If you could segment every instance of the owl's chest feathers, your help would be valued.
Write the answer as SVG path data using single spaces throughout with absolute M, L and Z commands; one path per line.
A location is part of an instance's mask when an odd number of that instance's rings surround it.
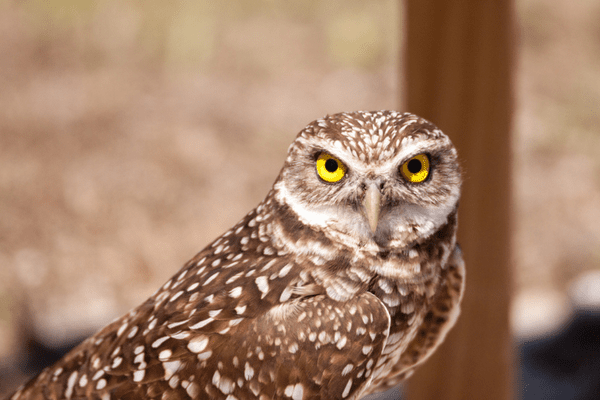
M 409 334 L 411 326 L 416 326 L 420 324 L 441 284 L 440 277 L 440 272 L 442 268 L 441 259 L 431 260 L 422 263 L 422 267 L 418 270 L 414 270 L 414 262 L 399 259 L 392 261 L 388 259 L 371 258 L 356 262 L 347 269 L 339 272 L 329 279 L 328 294 L 335 290 L 337 296 L 349 296 L 350 290 L 340 294 L 338 282 L 346 282 L 343 288 L 353 287 L 357 291 L 366 290 L 374 294 L 386 306 L 391 318 L 390 336 L 399 331 Z M 402 273 L 381 274 L 379 271 L 391 268 L 391 264 Z M 348 284 L 348 280 L 353 281 L 355 285 Z M 363 279 L 368 276 L 368 280 Z
M 369 248 L 357 247 L 344 241 L 334 240 L 301 224 L 294 223 L 293 215 L 286 221 L 273 221 L 269 230 L 275 234 L 274 238 L 294 258 L 296 263 L 303 266 L 303 275 L 320 286 L 331 299 L 342 302 L 348 301 L 361 292 L 368 291 L 374 294 L 386 307 L 391 319 L 389 336 L 375 375 L 385 374 L 388 369 L 397 364 L 400 357 L 415 336 L 442 285 L 441 274 L 455 245 L 456 217 L 454 212 L 445 224 L 434 235 L 407 249 L 395 252 L 379 252 Z M 296 231 L 289 229 L 295 227 Z
M 441 285 L 440 274 L 447 261 L 447 245 L 439 244 L 440 249 L 433 251 L 429 246 L 423 246 L 398 254 L 377 255 L 351 254 L 345 249 L 338 249 L 331 258 L 321 255 L 321 260 L 315 264 L 306 259 L 299 263 L 309 267 L 306 274 L 334 300 L 342 302 L 348 301 L 361 292 L 368 291 L 374 294 L 385 306 L 391 318 L 389 337 L 384 356 L 386 365 L 395 364 L 408 344 L 414 337 L 425 316 L 429 310 L 433 300 Z

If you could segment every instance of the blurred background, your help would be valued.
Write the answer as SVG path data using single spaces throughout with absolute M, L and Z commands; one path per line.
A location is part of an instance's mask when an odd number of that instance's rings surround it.
M 328 113 L 357 110 L 398 109 L 401 95 L 402 9 L 397 0 L 281 2 L 258 0 L 240 2 L 86 1 L 0 1 L 0 396 L 21 384 L 37 367 L 147 298 L 201 248 L 240 219 L 264 197 L 278 173 L 293 137 L 309 122 Z M 518 37 L 513 146 L 513 211 L 514 287 L 511 321 L 515 342 L 524 354 L 536 355 L 571 326 L 579 314 L 594 315 L 600 295 L 600 1 L 517 0 Z M 556 393 L 568 396 L 532 397 L 543 378 L 564 379 L 562 367 L 537 374 L 535 356 L 515 381 L 523 398 L 576 398 L 577 387 L 567 381 Z M 598 353 L 600 333 L 585 328 L 591 348 Z M 569 364 L 575 372 L 590 367 L 576 357 Z

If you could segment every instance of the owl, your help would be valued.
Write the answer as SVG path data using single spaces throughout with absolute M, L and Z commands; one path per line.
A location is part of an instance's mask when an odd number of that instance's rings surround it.
M 200 252 L 142 304 L 91 337 L 15 392 L 10 399 L 95 399 L 102 400 L 132 399 L 355 399 L 396 385 L 432 354 L 458 318 L 465 273 L 461 252 L 456 242 L 457 212 L 462 178 L 455 149 L 447 136 L 429 122 L 409 113 L 380 111 L 332 114 L 311 123 L 300 132 L 288 150 L 287 158 L 271 190 L 258 206 Z

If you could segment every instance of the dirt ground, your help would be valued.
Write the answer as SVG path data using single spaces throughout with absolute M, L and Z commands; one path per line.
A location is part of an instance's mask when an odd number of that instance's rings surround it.
M 361 109 L 398 109 L 402 11 L 393 0 L 277 3 L 255 0 L 234 7 L 227 2 L 118 2 L 111 0 L 84 2 L 69 0 L 45 2 L 0 2 L 0 372 L 0 394 L 24 380 L 12 367 L 28 333 L 52 347 L 92 332 L 144 300 L 209 241 L 235 223 L 262 199 L 280 170 L 289 143 L 305 124 L 326 114 Z M 585 271 L 600 271 L 600 51 L 600 5 L 597 1 L 521 0 L 516 3 L 519 19 L 519 62 L 517 75 L 514 144 L 515 228 L 515 281 L 514 329 L 517 336 L 534 335 L 554 327 L 570 312 L 569 291 L 572 281 Z

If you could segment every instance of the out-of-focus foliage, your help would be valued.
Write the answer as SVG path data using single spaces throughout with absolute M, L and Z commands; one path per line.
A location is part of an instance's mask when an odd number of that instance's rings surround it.
M 0 1 L 0 388 L 7 390 L 23 378 L 4 371 L 14 365 L 27 333 L 55 346 L 95 330 L 142 301 L 213 238 L 235 223 L 264 197 L 281 168 L 289 144 L 301 127 L 324 114 L 346 110 L 396 108 L 400 9 L 396 1 L 254 1 L 233 2 L 211 1 L 51 1 Z

